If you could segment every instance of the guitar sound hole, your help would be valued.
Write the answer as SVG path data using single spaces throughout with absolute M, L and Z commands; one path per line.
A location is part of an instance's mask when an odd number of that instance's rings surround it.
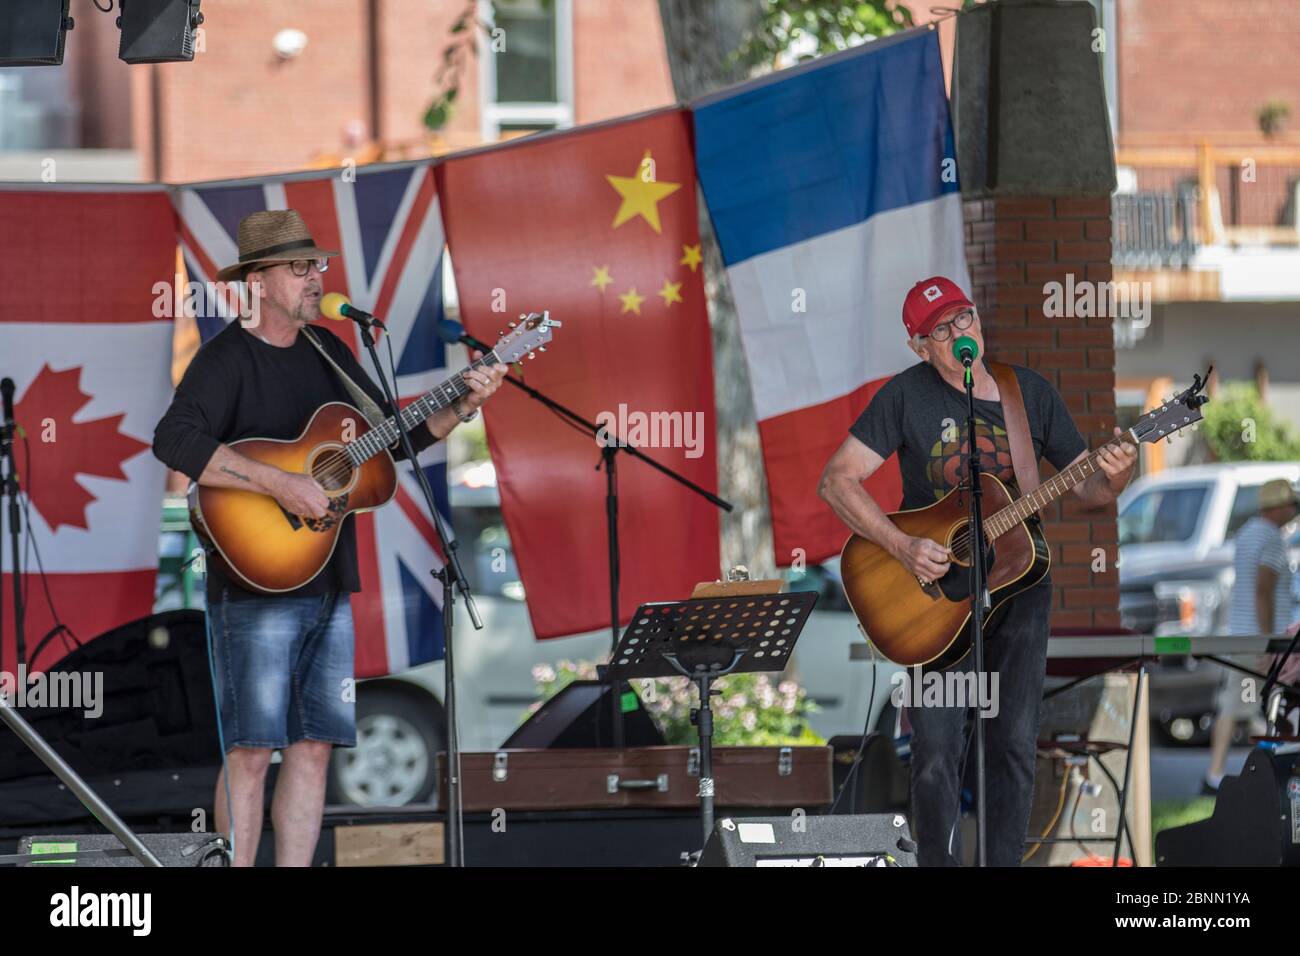
M 948 543 L 953 561 L 960 566 L 969 567 L 971 563 L 972 550 L 969 529 L 969 522 L 964 522 L 952 530 L 949 537 Z M 987 540 L 985 546 L 986 555 L 992 554 L 993 549 Z
M 348 488 L 352 482 L 354 469 L 343 453 L 331 450 L 322 454 L 312 462 L 311 474 L 326 492 L 336 492 Z
M 954 561 L 961 566 L 970 566 L 972 551 L 969 530 L 969 522 L 964 522 L 950 535 L 949 546 Z

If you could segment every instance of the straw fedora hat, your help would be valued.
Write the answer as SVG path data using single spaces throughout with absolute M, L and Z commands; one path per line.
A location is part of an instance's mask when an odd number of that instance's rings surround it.
M 239 224 L 237 234 L 240 261 L 220 270 L 216 275 L 216 281 L 226 281 L 243 277 L 245 270 L 260 263 L 336 257 L 337 251 L 323 250 L 317 247 L 300 215 L 295 209 L 256 212 L 244 217 Z
M 1296 492 L 1286 479 L 1275 479 L 1264 483 L 1260 490 L 1258 498 L 1258 506 L 1261 510 L 1288 505 L 1299 504 Z

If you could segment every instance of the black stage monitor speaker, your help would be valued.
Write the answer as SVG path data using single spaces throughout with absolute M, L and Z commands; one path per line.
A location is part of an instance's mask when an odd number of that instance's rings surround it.
M 613 708 L 609 696 L 609 686 L 598 681 L 573 681 L 551 698 L 504 742 L 500 749 L 608 747 L 614 745 L 611 729 Z M 663 746 L 665 741 L 658 727 L 642 705 L 634 691 L 628 690 L 620 710 L 623 721 L 623 741 L 625 747 Z
M 873 814 L 867 815 L 788 816 L 745 818 L 725 818 L 718 821 L 701 854 L 699 865 L 703 867 L 917 867 L 915 849 L 905 817 L 901 814 Z
M 70 0 L 5 0 L 0 5 L 0 67 L 11 66 L 58 65 L 63 63 L 66 31 L 73 28 L 73 20 L 69 15 Z
M 1211 818 L 1159 832 L 1154 840 L 1157 866 L 1242 867 L 1261 867 L 1300 866 L 1300 753 L 1280 754 L 1258 747 L 1251 751 L 1240 775 L 1225 777 L 1221 783 L 1213 814 Z
M 192 61 L 194 56 L 194 32 L 203 21 L 203 15 L 199 12 L 200 0 L 120 0 L 121 15 L 118 19 L 121 34 L 119 58 L 130 64 L 138 64 Z

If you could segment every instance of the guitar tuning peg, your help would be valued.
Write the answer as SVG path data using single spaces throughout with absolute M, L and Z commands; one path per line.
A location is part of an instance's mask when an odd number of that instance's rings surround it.
M 512 329 L 516 327 L 516 322 L 508 322 L 508 326 Z
M 528 357 L 530 360 L 535 358 L 535 352 L 534 352 L 529 351 Z
M 542 352 L 546 352 L 546 347 L 544 346 L 539 346 L 538 350 Z

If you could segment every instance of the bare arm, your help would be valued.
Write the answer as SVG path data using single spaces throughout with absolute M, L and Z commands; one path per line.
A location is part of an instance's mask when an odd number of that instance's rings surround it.
M 862 483 L 883 464 L 884 459 L 854 436 L 849 436 L 828 462 L 819 483 L 818 493 L 853 532 L 881 546 L 918 576 L 926 580 L 937 580 L 947 571 L 949 559 L 947 549 L 928 539 L 909 536 L 895 525 L 862 487 Z
M 444 440 L 460 423 L 456 409 L 462 409 L 461 403 L 457 402 L 452 406 L 437 411 L 426 418 L 424 424 L 436 441 Z
M 199 478 L 198 483 L 205 486 L 249 490 L 273 496 L 280 477 L 286 474 L 282 470 L 248 458 L 236 452 L 225 444 L 220 444 L 212 455 Z
M 1255 603 L 1259 629 L 1258 633 L 1262 635 L 1270 635 L 1276 633 L 1274 626 L 1274 616 L 1275 610 L 1273 597 L 1279 574 L 1271 567 L 1260 564 L 1256 570 Z
M 426 426 L 436 440 L 445 439 L 460 422 L 460 415 L 468 415 L 480 408 L 499 387 L 508 371 L 507 365 L 495 362 L 488 366 L 470 369 L 462 376 L 470 390 L 450 407 L 435 412 L 425 420 Z M 470 351 L 471 361 L 478 361 L 483 355 L 477 351 Z
M 1116 448 L 1107 448 L 1100 451 L 1098 462 L 1101 467 L 1071 489 L 1078 498 L 1093 507 L 1101 507 L 1115 500 L 1131 480 L 1137 458 L 1137 448 L 1126 442 Z M 1091 453 L 1085 450 L 1070 463 L 1072 465 L 1085 458 Z M 1124 433 L 1116 426 L 1114 433 L 1116 437 Z
M 199 478 L 199 484 L 212 487 L 237 489 L 257 492 L 274 497 L 287 512 L 317 518 L 327 514 L 328 497 L 318 483 L 308 475 L 291 473 L 244 456 L 222 443 L 212 455 Z

